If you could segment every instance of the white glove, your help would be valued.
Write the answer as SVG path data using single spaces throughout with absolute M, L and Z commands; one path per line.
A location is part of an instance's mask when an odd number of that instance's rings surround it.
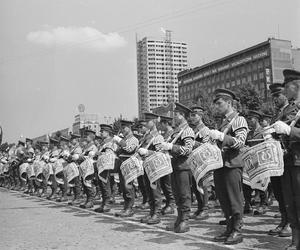
M 68 156 L 69 158 L 70 152 L 66 150 L 65 150 L 64 151 L 62 154 L 62 156 L 67 158 Z
M 95 152 L 93 151 L 89 151 L 88 156 L 88 157 L 93 158 L 95 156 Z
M 113 139 L 115 141 L 118 143 L 123 139 L 118 136 L 114 136 Z
M 291 127 L 285 123 L 281 121 L 278 121 L 274 123 L 273 128 L 274 128 L 276 133 L 279 134 L 281 134 L 290 135 L 291 129 Z
M 42 157 L 45 161 L 48 161 L 49 160 L 49 156 L 46 155 Z
M 48 160 L 52 163 L 53 163 L 58 159 L 54 158 L 50 158 L 50 160 Z
M 168 151 L 172 149 L 173 145 L 172 143 L 162 142 L 160 146 L 162 150 Z
M 8 163 L 8 161 L 4 159 L 3 159 L 0 161 L 4 164 Z
M 140 148 L 138 151 L 138 153 L 142 156 L 144 156 L 148 154 L 148 150 L 143 148 Z
M 73 154 L 72 156 L 72 160 L 75 161 L 77 161 L 79 159 L 79 155 L 77 154 Z
M 268 128 L 270 129 L 266 129 L 263 134 L 263 138 L 266 140 L 272 139 L 273 137 L 272 138 L 272 133 L 276 132 L 275 131 L 275 129 L 273 128 Z
M 214 140 L 216 140 L 223 141 L 224 139 L 225 134 L 224 133 L 217 130 L 210 130 L 210 137 Z

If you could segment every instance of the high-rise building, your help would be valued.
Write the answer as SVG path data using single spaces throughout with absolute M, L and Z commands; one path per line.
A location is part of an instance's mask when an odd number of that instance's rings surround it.
M 171 31 L 166 31 L 166 38 L 159 40 L 146 37 L 141 40 L 137 41 L 137 68 L 138 90 L 138 97 L 139 117 L 142 117 L 143 112 L 151 111 L 155 108 L 171 102 L 178 101 L 178 85 L 177 74 L 181 71 L 187 68 L 187 44 L 182 42 L 176 42 L 171 40 Z
M 205 92 L 210 96 L 216 88 L 226 88 L 233 89 L 242 84 L 248 84 L 254 86 L 264 100 L 268 100 L 270 96 L 268 89 L 269 85 L 276 82 L 283 83 L 283 70 L 289 68 L 300 69 L 300 50 L 292 48 L 291 41 L 272 38 L 269 38 L 268 40 L 248 48 L 198 67 L 180 72 L 178 75 L 179 87 L 179 101 L 183 103 L 187 103 L 193 100 L 197 99 L 200 90 Z

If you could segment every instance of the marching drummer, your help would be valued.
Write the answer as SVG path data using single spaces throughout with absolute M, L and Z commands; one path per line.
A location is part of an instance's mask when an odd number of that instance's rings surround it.
M 172 178 L 172 187 L 174 191 L 175 198 L 177 207 L 177 218 L 174 224 L 173 224 L 165 229 L 172 231 L 178 233 L 182 233 L 186 232 L 190 230 L 188 222 L 190 214 L 191 208 L 190 168 L 190 167 L 187 163 L 188 156 L 192 151 L 194 144 L 194 139 L 195 135 L 193 130 L 189 126 L 186 119 L 191 111 L 189 108 L 179 103 L 175 103 L 174 118 L 175 128 L 171 137 L 173 143 L 167 142 L 162 143 L 161 150 L 170 151 L 172 158 L 172 165 L 173 169 Z
M 82 149 L 79 142 L 81 136 L 80 134 L 72 133 L 71 136 L 71 146 L 70 155 L 67 160 L 68 163 L 75 162 L 77 162 L 79 158 L 82 153 Z M 68 205 L 79 205 L 81 201 L 80 200 L 81 185 L 80 184 L 80 177 L 78 176 L 76 176 L 73 180 L 74 185 L 73 190 L 74 195 L 73 199 L 69 202 L 68 201 Z
M 193 149 L 197 148 L 198 147 L 202 144 L 208 142 L 210 138 L 209 135 L 210 130 L 209 129 L 203 122 L 204 110 L 204 108 L 200 106 L 194 106 L 190 108 L 192 111 L 190 114 L 190 119 L 192 126 L 193 124 L 195 135 L 195 144 Z M 197 186 L 195 179 L 195 178 L 192 177 L 192 191 L 195 193 L 198 205 L 197 209 L 191 217 L 191 218 L 196 219 L 205 219 L 209 216 L 208 211 L 208 192 L 207 187 L 202 185 L 201 187 L 203 191 L 203 194 L 198 191 Z
M 144 158 L 149 157 L 155 151 L 159 151 L 158 147 L 164 140 L 162 136 L 159 133 L 156 126 L 158 115 L 151 113 L 148 112 L 144 113 L 145 125 L 149 131 L 145 136 L 143 140 L 142 144 L 138 151 L 139 155 L 140 155 Z M 142 223 L 153 224 L 158 224 L 160 221 L 160 217 L 162 202 L 161 190 L 160 185 L 160 180 L 156 180 L 156 189 L 153 189 L 150 184 L 150 181 L 147 175 L 144 174 L 147 193 L 149 193 L 149 197 L 150 213 L 140 220 Z
M 149 196 L 150 196 L 148 188 L 146 188 L 146 178 L 148 178 L 144 175 L 140 175 L 137 179 L 139 189 L 142 195 L 142 200 L 141 204 L 138 204 L 137 207 L 143 210 L 149 208 Z M 136 132 L 134 127 L 132 128 L 134 135 L 139 141 L 139 143 L 143 141 L 141 140 L 144 140 L 144 138 L 149 132 L 149 130 L 146 125 L 146 121 L 141 119 L 142 120 L 139 120 L 137 125 L 136 126 Z
M 63 202 L 68 201 L 67 194 L 67 189 L 68 189 L 66 176 L 65 175 L 63 171 L 63 169 L 61 169 L 62 171 L 58 173 L 54 173 L 56 178 L 60 178 L 64 181 L 63 182 L 62 184 L 58 183 L 57 184 L 61 191 L 61 197 L 57 198 L 56 202 Z M 60 147 L 61 151 L 60 156 L 61 159 L 57 159 L 64 162 L 66 161 L 63 159 L 69 156 L 69 147 L 70 139 L 68 136 L 62 135 L 60 137 Z
M 300 249 L 300 118 L 300 112 L 299 114 L 300 106 L 300 72 L 298 71 L 288 69 L 283 71 L 284 77 L 284 85 L 287 97 L 291 102 L 287 107 L 284 116 L 288 118 L 290 125 L 288 125 L 283 121 L 277 121 L 273 126 L 277 134 L 283 134 L 288 153 L 285 157 L 284 173 L 282 177 L 282 185 L 287 212 L 292 230 L 292 243 L 285 249 Z
M 291 230 L 290 225 L 288 221 L 287 209 L 285 203 L 285 198 L 283 192 L 282 180 L 283 176 L 274 176 L 270 178 L 271 181 L 271 185 L 275 198 L 278 202 L 281 219 L 280 224 L 276 228 L 272 229 L 267 233 L 270 235 L 277 235 L 283 237 L 287 237 L 291 236 Z M 268 86 L 271 92 L 272 98 L 276 106 L 277 113 L 271 123 L 278 121 L 287 120 L 290 112 L 291 112 L 291 106 L 289 106 L 289 102 L 285 92 L 283 84 L 279 83 L 275 83 Z M 284 165 L 287 165 L 289 160 L 285 155 L 284 158 Z M 285 145 L 283 142 L 282 145 L 285 152 L 286 150 Z
M 120 120 L 121 128 L 121 132 L 124 137 L 123 139 L 119 136 L 115 135 L 113 138 L 119 147 L 118 154 L 121 163 L 123 162 L 135 153 L 136 148 L 137 148 L 139 143 L 137 138 L 133 134 L 131 128 L 133 122 L 125 120 Z M 132 182 L 125 185 L 125 180 L 122 174 L 121 170 L 119 170 L 119 174 L 120 182 L 124 200 L 124 207 L 121 211 L 116 213 L 116 216 L 125 217 L 130 217 L 134 215 L 133 207 L 135 199 L 135 192 L 134 187 Z
M 219 199 L 222 210 L 224 213 L 227 223 L 226 231 L 222 234 L 214 238 L 215 241 L 220 242 L 225 242 L 225 244 L 236 244 L 242 242 L 243 238 L 241 233 L 243 209 L 242 184 L 242 172 L 243 172 L 241 159 L 239 159 L 240 149 L 244 147 L 248 130 L 248 126 L 245 118 L 241 116 L 234 110 L 232 105 L 236 95 L 231 91 L 227 89 L 217 89 L 214 93 L 214 104 L 218 113 L 224 117 L 223 121 L 218 130 L 211 130 L 210 135 L 211 139 L 218 141 L 224 151 L 223 154 L 224 167 L 221 168 L 214 171 L 214 179 L 217 198 Z
M 86 140 L 87 144 L 85 149 L 82 154 L 79 158 L 79 163 L 83 163 L 87 158 L 93 158 L 97 152 L 98 150 L 94 142 L 96 132 L 92 130 L 88 129 L 85 130 Z M 83 204 L 79 204 L 81 208 L 92 208 L 94 204 L 94 191 L 91 185 L 87 185 L 92 183 L 88 179 L 86 184 L 85 178 L 88 176 L 82 176 L 83 180 L 83 186 L 84 192 L 86 195 L 86 200 Z M 94 173 L 94 169 L 92 169 L 93 174 Z
M 163 215 L 170 214 L 174 214 L 175 200 L 174 195 L 172 190 L 171 179 L 171 174 L 167 175 L 166 175 L 161 178 L 160 177 L 160 182 L 161 188 L 165 197 L 166 201 L 165 205 L 162 209 L 162 213 Z M 165 141 L 168 141 L 173 133 L 172 122 L 173 121 L 172 117 L 166 116 L 160 116 L 160 129 L 161 127 L 163 133 L 162 134 L 164 138 Z
M 109 212 L 110 210 L 110 205 L 109 203 L 111 200 L 112 193 L 110 181 L 110 174 L 111 170 L 105 170 L 100 173 L 97 170 L 97 174 L 96 179 L 100 188 L 100 192 L 102 196 L 102 203 L 100 207 L 96 209 L 95 208 L 95 212 L 103 213 L 105 212 Z M 102 142 L 99 147 L 99 150 L 98 154 L 109 153 L 114 155 L 117 148 L 117 147 L 113 140 L 112 136 L 113 134 L 113 130 L 112 126 L 106 124 L 102 124 L 100 125 L 102 140 L 103 138 Z M 101 175 L 101 179 L 99 178 L 99 174 Z
M 247 138 L 246 145 L 251 146 L 253 146 L 259 143 L 263 142 L 264 139 L 263 130 L 260 124 L 260 121 L 263 120 L 264 115 L 260 112 L 255 110 L 249 110 L 247 116 L 247 120 L 249 127 L 249 132 Z M 247 214 L 252 212 L 251 202 L 252 194 L 252 190 L 251 186 L 247 185 L 248 184 L 243 183 L 243 192 L 245 200 L 244 210 L 244 214 Z M 257 210 L 254 210 L 254 215 L 261 215 L 265 213 L 266 208 L 268 204 L 268 200 L 267 191 L 255 190 L 258 195 L 259 195 L 260 199 L 260 204 Z
M 57 183 L 55 179 L 51 163 L 54 163 L 57 159 L 61 151 L 59 148 L 59 139 L 55 137 L 51 137 L 49 138 L 50 142 L 50 152 L 48 158 L 45 154 L 44 160 L 48 163 L 44 165 L 43 176 L 43 190 L 41 194 L 42 198 L 46 193 L 48 183 L 48 179 L 50 181 L 51 193 L 47 198 L 48 200 L 52 200 L 57 199 L 57 193 L 56 195 L 57 187 Z

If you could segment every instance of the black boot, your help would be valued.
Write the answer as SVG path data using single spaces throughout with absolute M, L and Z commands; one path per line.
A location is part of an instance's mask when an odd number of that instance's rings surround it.
M 191 219 L 195 219 L 200 220 L 206 219 L 210 216 L 209 215 L 207 210 L 199 209 L 198 209 L 193 213 L 194 214 L 190 216 Z
M 177 210 L 177 216 L 176 221 L 167 226 L 166 225 L 166 230 L 169 231 L 174 231 L 176 227 L 177 227 L 180 222 L 181 214 L 181 212 L 178 208 Z
M 243 237 L 241 233 L 241 227 L 242 227 L 241 223 L 242 219 L 240 215 L 234 215 L 232 219 L 233 219 L 233 230 L 227 239 L 226 238 L 225 244 L 228 245 L 234 245 L 242 242 L 243 241 Z
M 274 229 L 271 230 L 267 233 L 270 235 L 279 235 L 280 233 L 287 224 L 287 215 L 284 213 L 282 213 L 281 216 L 281 221 L 279 225 Z
M 159 213 L 155 213 L 157 212 L 153 213 L 153 215 L 148 219 L 147 224 L 150 225 L 159 224 L 161 220 L 160 221 Z
M 225 242 L 232 232 L 233 228 L 233 220 L 232 218 L 228 218 L 226 221 L 227 225 L 226 223 L 226 228 L 225 232 L 222 233 L 222 234 L 215 237 L 214 236 L 214 241 L 217 242 Z
M 133 209 L 129 207 L 129 208 L 126 209 L 118 216 L 123 217 L 131 217 L 135 214 L 134 213 Z
M 140 219 L 140 222 L 143 223 L 148 223 L 148 222 L 151 218 L 153 214 L 152 213 L 151 211 L 150 213 Z
M 103 204 L 98 208 L 93 211 L 100 213 L 105 213 L 110 211 L 111 209 L 109 205 L 105 203 Z
M 285 248 L 285 250 L 296 250 L 297 248 L 297 244 L 299 244 L 299 231 L 297 234 L 297 229 L 292 229 L 292 241 L 290 245 Z
M 167 204 L 166 205 L 166 206 L 162 208 L 161 214 L 162 213 L 164 215 L 170 214 L 174 214 L 175 210 L 174 212 L 174 206 Z
M 184 233 L 189 231 L 190 229 L 188 221 L 189 217 L 190 217 L 189 212 L 183 211 L 180 214 L 179 221 L 178 225 L 174 228 L 174 232 L 177 233 Z
M 62 197 L 57 198 L 56 201 L 57 202 L 68 202 L 68 199 L 65 193 L 64 195 L 63 193 Z
M 279 235 L 278 233 L 279 237 L 288 237 L 292 236 L 292 231 L 290 227 L 290 225 L 288 222 L 282 229 L 279 233 Z
M 85 209 L 89 208 L 93 208 L 94 202 L 94 197 L 92 187 L 86 187 L 86 191 L 87 197 L 86 203 L 82 205 L 81 203 L 80 207 L 82 208 L 86 208 Z

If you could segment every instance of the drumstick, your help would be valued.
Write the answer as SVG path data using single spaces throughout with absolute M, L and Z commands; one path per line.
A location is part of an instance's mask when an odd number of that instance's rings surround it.
M 250 139 L 252 140 L 247 140 L 247 142 L 262 142 L 266 140 L 264 139 Z
M 229 130 L 238 116 L 239 114 L 238 112 L 229 123 L 226 127 L 223 132 L 225 136 L 229 131 Z
M 290 125 L 290 127 L 294 127 L 297 122 L 300 118 L 300 111 L 299 109 L 296 115 Z

